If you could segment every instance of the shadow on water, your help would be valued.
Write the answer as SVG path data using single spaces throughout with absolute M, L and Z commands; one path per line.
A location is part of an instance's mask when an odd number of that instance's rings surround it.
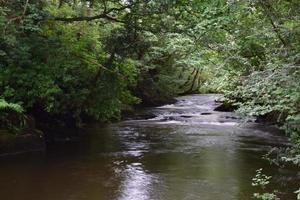
M 287 139 L 276 129 L 252 123 L 244 123 L 239 117 L 232 113 L 216 112 L 212 110 L 217 106 L 214 100 L 218 95 L 191 95 L 178 98 L 178 103 L 145 110 L 154 117 L 147 119 L 130 119 L 104 127 L 92 126 L 85 129 L 85 137 L 76 142 L 59 145 L 49 149 L 46 153 L 35 153 L 0 159 L 0 185 L 1 199 L 6 200 L 111 200 L 211 200 L 244 200 L 251 199 L 254 189 L 251 185 L 251 179 L 255 174 L 256 169 L 263 168 L 266 173 L 273 176 L 271 188 L 277 189 L 283 193 L 284 199 L 296 199 L 292 192 L 299 188 L 300 173 L 295 169 L 286 168 L 282 169 L 270 165 L 261 157 L 273 147 L 288 146 Z

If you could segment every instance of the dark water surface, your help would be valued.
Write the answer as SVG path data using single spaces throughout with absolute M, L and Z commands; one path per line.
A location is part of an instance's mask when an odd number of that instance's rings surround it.
M 287 144 L 287 139 L 275 129 L 257 124 L 243 123 L 235 114 L 212 111 L 216 106 L 214 99 L 219 95 L 192 95 L 179 97 L 177 103 L 146 110 L 157 117 L 151 119 L 129 120 L 102 127 L 93 126 L 86 129 L 87 136 L 80 141 L 58 146 L 44 153 L 35 153 L 0 159 L 0 200 L 7 200 L 246 200 L 251 199 L 254 189 L 251 185 L 251 179 L 255 174 L 256 169 L 263 168 L 265 173 L 273 176 L 271 188 L 280 190 L 284 200 L 296 199 L 295 195 L 290 193 L 300 187 L 300 172 L 296 169 L 279 168 L 275 166 L 271 166 L 261 157 L 272 148 Z

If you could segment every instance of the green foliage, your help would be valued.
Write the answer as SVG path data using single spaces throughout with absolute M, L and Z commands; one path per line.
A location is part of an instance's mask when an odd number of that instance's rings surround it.
M 179 1 L 167 0 L 132 0 L 128 1 L 118 0 L 64 0 L 30 1 L 24 0 L 0 1 L 0 114 L 1 128 L 17 129 L 23 126 L 27 115 L 33 115 L 37 120 L 49 122 L 54 119 L 79 124 L 88 119 L 107 121 L 119 118 L 121 111 L 139 102 L 147 102 L 153 104 L 164 103 L 178 94 L 201 92 L 221 92 L 225 94 L 225 101 L 239 107 L 238 112 L 246 116 L 272 118 L 285 129 L 294 144 L 290 155 L 282 159 L 299 164 L 300 146 L 300 23 L 299 0 L 268 0 L 236 1 L 218 0 L 214 1 L 184 0 Z M 264 187 L 270 178 L 258 171 L 258 176 L 253 180 L 257 186 Z M 257 193 L 255 197 L 259 199 L 276 199 L 272 193 Z
M 256 174 L 254 178 L 252 179 L 253 183 L 252 181 L 252 186 L 259 186 L 263 188 L 264 188 L 271 182 L 269 181 L 272 177 L 271 176 L 267 176 L 264 174 L 262 174 L 262 169 L 258 169 L 257 171 L 256 169 Z
M 12 103 L 9 103 L 4 100 L 5 99 L 0 99 L 0 111 L 3 112 L 7 112 L 5 111 L 9 112 L 9 111 L 21 114 L 23 113 L 23 109 L 20 105 Z
M 293 193 L 297 194 L 297 200 L 300 200 L 300 189 L 296 191 Z
M 1 25 L 7 30 L 1 37 L 1 49 L 0 72 L 0 91 L 3 97 L 11 102 L 17 102 L 21 104 L 25 111 L 35 115 L 42 112 L 54 116 L 67 116 L 76 119 L 79 123 L 83 114 L 104 121 L 119 116 L 120 111 L 125 104 L 137 103 L 137 99 L 131 96 L 127 86 L 135 84 L 136 76 L 138 72 L 135 62 L 129 59 L 115 58 L 109 66 L 105 66 L 111 52 L 106 51 L 105 43 L 114 25 L 105 25 L 105 29 L 97 23 L 82 21 L 82 22 L 66 24 L 49 20 L 40 21 L 46 16 L 53 15 L 62 15 L 67 16 L 78 15 L 81 11 L 65 4 L 59 10 L 54 2 L 43 6 L 44 10 L 38 10 L 39 4 L 34 2 L 26 4 L 26 1 L 18 1 L 14 3 L 5 3 L 1 11 Z M 16 20 L 12 20 L 11 15 L 17 10 Z
M 299 38 L 300 34 L 299 29 L 300 25 L 299 20 L 300 16 L 297 10 L 297 1 L 282 1 L 272 0 L 264 1 L 259 0 L 255 1 L 234 1 L 230 4 L 224 5 L 221 4 L 217 10 L 219 20 L 214 27 L 213 32 L 208 28 L 203 29 L 211 34 L 209 42 L 201 42 L 201 44 L 210 47 L 204 51 L 209 53 L 209 57 L 205 65 L 213 67 L 210 71 L 211 80 L 206 81 L 209 90 L 219 91 L 224 93 L 227 101 L 239 107 L 238 112 L 251 118 L 256 117 L 262 117 L 282 125 L 286 132 L 291 138 L 294 145 L 294 153 L 298 154 L 300 148 L 299 141 L 299 137 L 300 89 L 300 71 L 299 60 L 300 42 Z M 212 9 L 208 7 L 205 9 Z
M 292 146 L 294 147 L 292 151 L 294 155 L 295 154 L 296 156 L 291 160 L 295 163 L 300 164 L 300 114 L 298 113 L 299 114 L 292 115 L 288 117 L 287 116 L 286 122 L 284 127 L 285 131 L 289 134 L 294 145 Z
M 95 119 L 105 121 L 118 118 L 122 110 L 140 101 L 161 102 L 181 93 L 204 92 L 224 92 L 228 102 L 236 104 L 242 114 L 253 117 L 273 115 L 280 124 L 285 124 L 285 130 L 291 137 L 295 147 L 295 154 L 299 148 L 299 106 L 300 96 L 299 53 L 300 19 L 297 0 L 287 1 L 272 0 L 240 1 L 125 1 L 106 0 L 102 1 L 74 1 L 64 0 L 34 1 L 18 0 L 16 1 L 0 1 L 0 95 L 7 101 L 21 105 L 25 113 L 38 117 L 46 115 L 50 118 L 71 118 L 79 123 L 84 119 Z
M 140 82 L 145 81 L 144 78 L 149 79 L 153 82 L 153 86 L 157 89 L 159 94 L 163 96 L 170 97 L 174 96 L 178 93 L 182 92 L 180 86 L 184 84 L 186 78 L 192 69 L 199 68 L 200 59 L 197 55 L 197 52 L 193 52 L 193 41 L 188 37 L 184 37 L 183 35 L 175 33 L 171 33 L 167 34 L 160 34 L 159 37 L 151 36 L 153 37 L 151 46 L 144 56 L 140 61 L 142 67 L 141 71 L 148 74 L 147 78 L 142 76 Z
M 264 194 L 255 193 L 254 196 L 254 198 L 264 200 L 278 200 L 278 198 L 276 198 L 276 195 L 271 193 L 262 193 Z
M 96 1 L 31 1 L 19 0 L 12 2 L 1 2 L 0 15 L 0 25 L 1 29 L 0 42 L 0 93 L 2 97 L 10 102 L 21 105 L 25 113 L 35 116 L 38 120 L 56 118 L 65 121 L 71 119 L 80 124 L 83 119 L 94 119 L 104 121 L 118 118 L 121 111 L 131 105 L 140 102 L 132 93 L 139 97 L 146 98 L 135 91 L 141 89 L 141 94 L 149 93 L 148 98 L 157 98 L 158 103 L 161 99 L 170 99 L 181 91 L 180 86 L 185 82 L 191 70 L 199 68 L 200 60 L 199 52 L 194 48 L 194 41 L 192 37 L 178 32 L 190 24 L 183 18 L 176 18 L 183 7 L 188 6 L 188 2 L 176 3 L 155 1 L 151 2 L 140 2 Z
M 252 180 L 252 186 L 260 188 L 263 191 L 260 193 L 254 193 L 253 195 L 255 199 L 268 200 L 278 200 L 280 199 L 276 196 L 275 192 L 271 193 L 265 191 L 266 187 L 270 182 L 271 176 L 268 176 L 262 173 L 262 169 L 258 169 L 257 171 L 256 169 L 256 174 L 254 178 Z
M 17 104 L 11 103 L 6 102 L 4 99 L 0 99 L 0 128 L 8 129 L 10 132 L 15 133 L 17 134 L 22 128 L 26 126 L 26 117 L 23 112 L 24 111 L 22 107 L 21 106 Z
M 239 98 L 237 104 L 240 107 L 239 112 L 244 113 L 251 116 L 261 116 L 273 112 L 277 112 L 281 114 L 290 115 L 297 113 L 297 104 L 300 99 L 300 93 L 297 88 L 298 88 L 300 84 L 299 79 L 299 72 L 296 66 L 285 66 L 278 69 L 271 68 L 260 72 L 254 72 L 250 75 L 247 78 L 242 85 L 238 86 L 235 91 L 229 92 L 228 91 L 228 95 Z

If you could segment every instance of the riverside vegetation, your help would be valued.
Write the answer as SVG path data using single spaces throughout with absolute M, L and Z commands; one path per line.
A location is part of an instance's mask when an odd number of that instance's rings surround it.
M 300 25 L 299 0 L 249 0 L 245 1 L 231 0 L 202 1 L 194 0 L 51 0 L 18 0 L 12 1 L 0 0 L 0 128 L 8 130 L 13 134 L 24 134 L 32 124 L 54 123 L 69 126 L 80 126 L 85 123 L 94 120 L 105 122 L 118 119 L 122 111 L 130 111 L 135 104 L 155 105 L 171 101 L 173 97 L 180 94 L 193 93 L 219 92 L 224 94 L 224 107 L 234 107 L 244 116 L 276 124 L 282 128 L 291 139 L 293 145 L 281 158 L 282 162 L 300 163 Z

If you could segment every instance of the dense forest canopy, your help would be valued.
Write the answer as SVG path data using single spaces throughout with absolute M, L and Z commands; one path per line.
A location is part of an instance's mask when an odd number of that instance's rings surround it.
M 168 102 L 174 95 L 199 92 L 221 92 L 225 94 L 225 101 L 229 104 L 237 106 L 239 112 L 248 116 L 271 118 L 284 127 L 295 143 L 296 149 L 300 152 L 300 69 L 300 0 L 218 0 L 214 1 L 202 0 L 38 0 L 20 0 L 12 1 L 0 0 L 0 93 L 1 127 L 24 127 L 29 116 L 33 116 L 38 121 L 58 119 L 78 124 L 90 119 L 104 121 L 120 118 L 120 111 L 129 109 L 131 105 L 141 103 L 153 105 Z

